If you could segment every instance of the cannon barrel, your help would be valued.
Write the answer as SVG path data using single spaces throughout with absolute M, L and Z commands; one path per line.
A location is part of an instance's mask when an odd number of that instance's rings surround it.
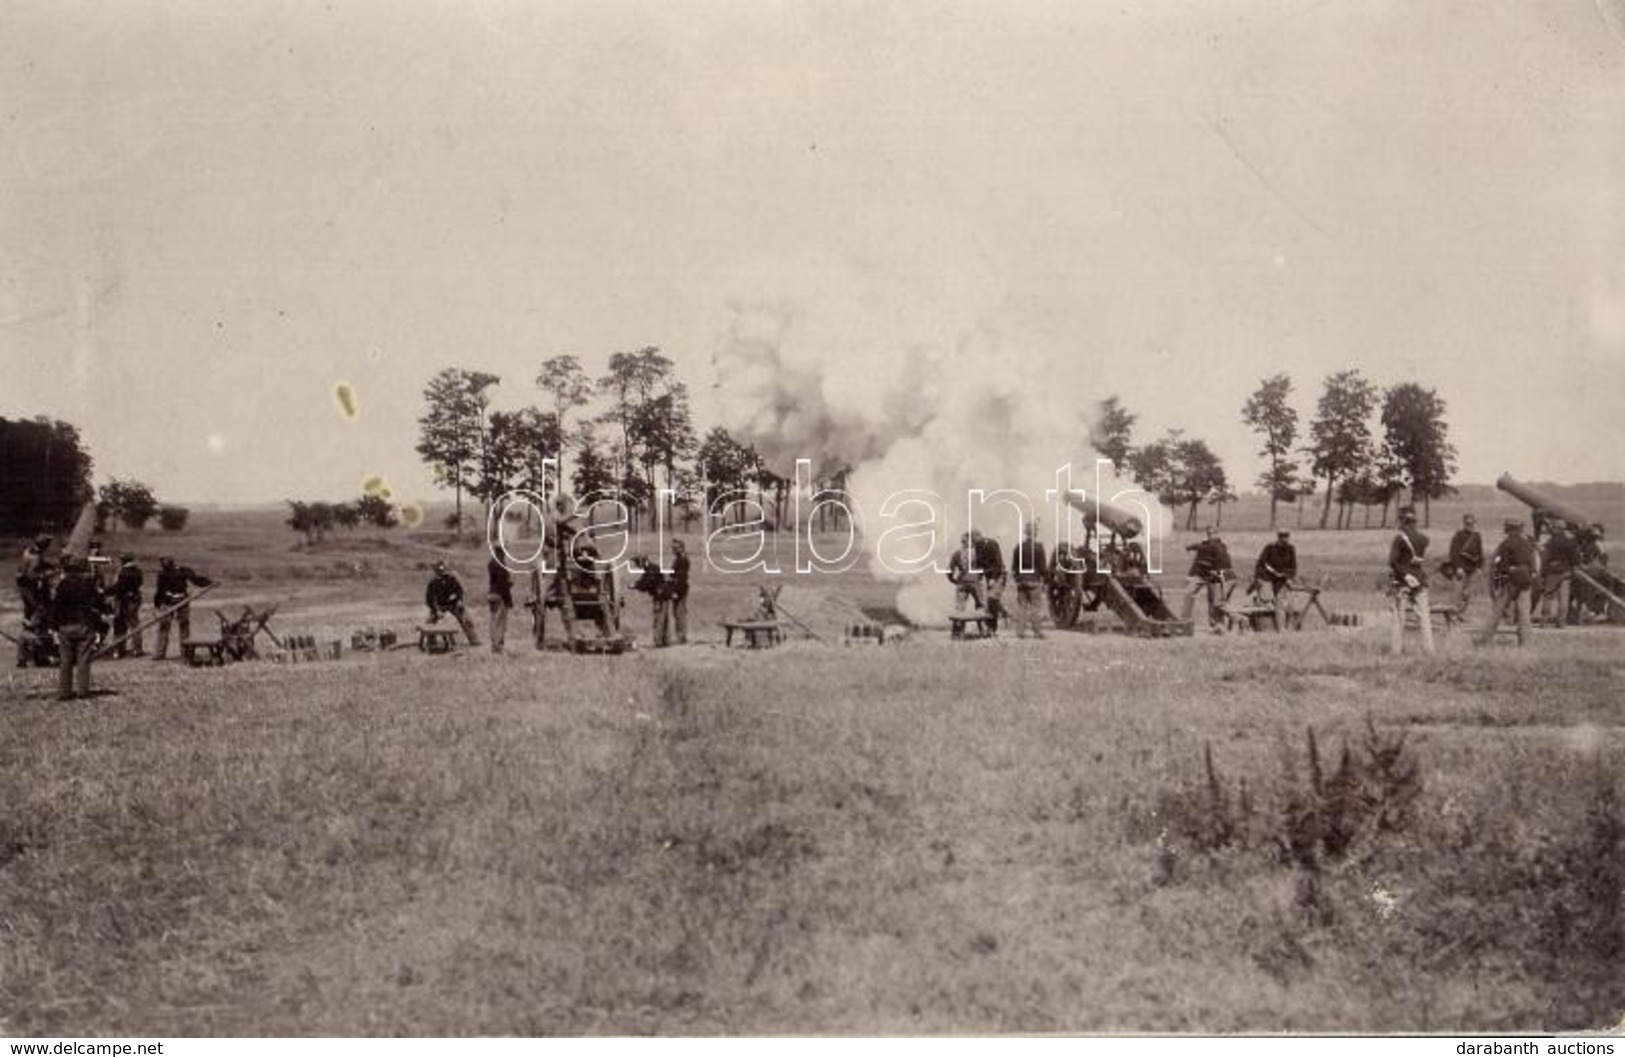
M 1142 520 L 1137 516 L 1121 508 L 1097 499 L 1080 499 L 1069 494 L 1066 501 L 1082 515 L 1086 528 L 1096 530 L 1097 522 L 1126 540 L 1137 536 L 1144 528 Z
M 1548 496 L 1528 485 L 1519 482 L 1504 472 L 1496 481 L 1497 488 L 1510 494 L 1532 508 L 1537 509 L 1561 519 L 1577 529 L 1595 522 L 1587 514 L 1561 501 Z

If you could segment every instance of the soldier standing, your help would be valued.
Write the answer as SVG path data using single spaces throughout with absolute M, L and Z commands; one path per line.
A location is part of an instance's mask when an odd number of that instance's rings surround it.
M 1187 584 L 1182 606 L 1181 620 L 1191 621 L 1196 597 L 1200 594 L 1207 594 L 1209 605 L 1209 620 L 1213 619 L 1213 609 L 1223 601 L 1224 582 L 1233 576 L 1233 567 L 1228 549 L 1213 527 L 1206 527 L 1203 541 L 1186 546 L 1187 551 L 1195 552 L 1187 577 Z
M 1023 537 L 1012 553 L 1012 571 L 1017 590 L 1015 622 L 1018 638 L 1025 638 L 1029 629 L 1035 638 L 1045 638 L 1040 625 L 1045 589 L 1046 556 L 1042 543 L 1035 538 L 1037 525 L 1029 523 L 1024 528 Z
M 503 653 L 508 616 L 514 605 L 512 595 L 513 576 L 493 553 L 488 563 L 488 601 L 490 616 L 491 651 L 495 654 Z
M 633 585 L 633 590 L 648 594 L 652 604 L 651 635 L 653 646 L 657 648 L 670 646 L 671 631 L 670 624 L 670 604 L 672 596 L 672 583 L 670 577 L 660 569 L 656 563 L 645 558 L 642 562 L 642 572 L 639 578 Z
M 973 603 L 976 610 L 983 610 L 985 606 L 985 597 L 982 577 L 971 534 L 962 534 L 960 548 L 950 557 L 948 579 L 956 588 L 954 606 L 955 612 L 962 612 L 967 602 Z
M 121 556 L 120 564 L 112 589 L 114 608 L 114 635 L 118 643 L 114 656 L 121 658 L 128 656 L 140 657 L 144 655 L 142 632 L 138 630 L 141 604 L 141 593 L 144 581 L 142 572 L 136 564 L 134 555 L 126 553 Z M 136 631 L 129 641 L 125 641 L 125 636 L 132 630 Z
M 429 612 L 429 623 L 436 623 L 443 613 L 452 615 L 464 632 L 470 646 L 478 646 L 479 642 L 474 627 L 467 617 L 464 602 L 464 588 L 458 579 L 448 568 L 444 561 L 436 561 L 433 567 L 433 575 L 426 588 L 425 603 Z
M 154 607 L 160 610 L 179 605 L 173 612 L 164 614 L 159 620 L 154 661 L 163 661 L 166 656 L 171 620 L 178 622 L 181 643 L 190 639 L 189 602 L 189 586 L 207 587 L 212 585 L 212 580 L 196 573 L 189 566 L 179 566 L 171 556 L 160 557 L 160 568 L 155 581 Z
M 1568 623 L 1573 572 L 1580 564 L 1580 548 L 1567 523 L 1559 522 L 1554 528 L 1543 550 L 1540 563 L 1541 603 L 1541 618 L 1544 623 L 1550 615 L 1554 599 L 1556 603 L 1555 627 L 1561 629 Z
M 16 581 L 23 608 L 23 619 L 26 625 L 43 615 L 50 602 L 51 582 L 55 569 L 47 555 L 53 539 L 48 535 L 41 535 L 24 550 L 16 577 Z
M 1518 646 L 1526 645 L 1530 632 L 1530 614 L 1531 594 L 1536 578 L 1537 555 L 1533 542 L 1522 534 L 1521 521 L 1507 520 L 1504 526 L 1506 534 L 1491 558 L 1491 577 L 1492 593 L 1489 617 L 1477 640 L 1480 645 L 1492 643 L 1508 607 L 1515 611 Z
M 1255 565 L 1254 579 L 1257 583 L 1270 585 L 1274 613 L 1273 618 L 1275 629 L 1280 632 L 1286 625 L 1286 596 L 1297 576 L 1297 557 L 1295 548 L 1290 541 L 1290 531 L 1279 530 L 1275 541 L 1265 546 L 1261 551 Z
M 996 635 L 1000 618 L 1005 615 L 1002 596 L 1007 580 L 1002 551 L 996 539 L 982 535 L 978 530 L 972 529 L 971 538 L 977 567 L 985 579 L 986 605 L 989 632 Z
M 670 586 L 672 622 L 677 644 L 686 646 L 688 629 L 688 600 L 691 563 L 686 553 L 686 547 L 682 540 L 673 540 L 672 545 L 673 553 Z
M 59 701 L 91 696 L 90 673 L 95 641 L 103 626 L 101 598 L 90 576 L 88 564 L 81 558 L 71 556 L 64 559 L 64 577 L 58 585 L 51 602 L 48 622 L 56 632 L 60 650 Z
M 1417 528 L 1415 508 L 1407 506 L 1399 511 L 1399 526 L 1391 544 L 1388 559 L 1391 577 L 1390 586 L 1394 600 L 1392 647 L 1394 654 L 1403 652 L 1403 637 L 1408 611 L 1417 615 L 1424 653 L 1432 655 L 1435 651 L 1432 632 L 1431 611 L 1426 570 L 1423 560 L 1430 539 Z
M 1454 571 L 1456 581 L 1454 608 L 1459 615 L 1466 612 L 1477 575 L 1483 569 L 1485 557 L 1481 535 L 1476 529 L 1476 519 L 1471 513 L 1463 515 L 1463 526 L 1452 536 L 1447 563 Z

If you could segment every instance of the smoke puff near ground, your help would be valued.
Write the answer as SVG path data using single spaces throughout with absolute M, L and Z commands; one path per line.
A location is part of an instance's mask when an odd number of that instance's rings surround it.
M 1072 487 L 1096 495 L 1095 458 L 1088 439 L 1097 402 L 1109 392 L 1105 379 L 1091 378 L 1094 357 L 1074 353 L 1062 355 L 1016 340 L 976 319 L 963 304 L 903 317 L 888 309 L 878 319 L 873 294 L 852 294 L 807 308 L 782 301 L 738 302 L 716 358 L 720 404 L 730 433 L 757 448 L 774 471 L 789 476 L 797 459 L 809 459 L 815 471 L 829 459 L 847 460 L 853 467 L 848 486 L 873 574 L 901 582 L 897 608 L 913 622 L 940 622 L 952 599 L 938 573 L 901 574 L 880 561 L 877 549 L 887 528 L 922 519 L 921 507 L 906 508 L 890 520 L 879 517 L 888 498 L 912 491 L 936 495 L 934 552 L 941 568 L 969 520 L 971 491 L 990 493 L 975 514 L 975 525 L 1010 551 L 1019 535 L 1016 510 L 991 495 L 1001 489 L 1016 490 L 1029 499 L 1047 547 L 1057 538 L 1056 510 L 1045 494 L 1057 486 L 1057 469 L 1072 464 Z M 1110 479 L 1102 489 L 1105 498 L 1132 486 Z M 1068 513 L 1072 539 L 1083 539 L 1076 515 Z M 909 558 L 919 556 L 917 540 L 907 548 Z M 1164 508 L 1161 532 L 1173 523 Z

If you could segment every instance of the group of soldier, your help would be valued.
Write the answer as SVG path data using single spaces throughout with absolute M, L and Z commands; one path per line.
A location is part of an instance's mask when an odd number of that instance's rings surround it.
M 688 643 L 688 600 L 691 563 L 682 540 L 672 541 L 669 564 L 664 568 L 645 558 L 633 563 L 642 570 L 632 589 L 648 595 L 652 604 L 651 637 L 655 648 Z M 605 578 L 612 575 L 591 543 L 578 534 L 571 546 L 564 578 L 564 590 L 573 600 L 553 599 L 553 604 L 572 604 L 575 596 L 584 592 L 596 599 L 592 615 L 601 635 L 609 638 L 613 631 L 607 607 L 621 604 L 619 599 L 601 590 Z M 463 585 L 443 560 L 436 562 L 424 595 L 431 625 L 448 615 L 460 626 L 470 646 L 480 646 L 479 636 L 468 615 Z M 493 553 L 487 564 L 490 649 L 495 654 L 504 654 L 509 617 L 515 607 L 513 572 Z M 531 576 L 531 596 L 524 605 L 532 610 L 534 624 L 539 627 L 549 604 L 539 571 Z
M 1484 645 L 1494 640 L 1502 621 L 1513 620 L 1519 646 L 1527 645 L 1536 603 L 1543 621 L 1561 629 L 1582 618 L 1591 599 L 1587 590 L 1575 590 L 1575 573 L 1606 568 L 1607 556 L 1600 547 L 1605 533 L 1602 524 L 1573 525 L 1536 512 L 1533 537 L 1525 535 L 1522 521 L 1508 518 L 1503 525 L 1503 538 L 1486 560 L 1484 544 L 1473 514 L 1464 514 L 1462 527 L 1452 536 L 1448 556 L 1439 568 L 1452 595 L 1445 608 L 1456 619 L 1464 619 L 1481 572 L 1489 571 L 1490 610 L 1474 641 Z M 1401 509 L 1398 528 L 1388 553 L 1395 610 L 1393 651 L 1401 651 L 1403 630 L 1412 614 L 1420 629 L 1423 652 L 1433 653 L 1428 575 L 1423 561 L 1429 540 L 1417 527 L 1414 508 Z
M 50 556 L 54 538 L 43 534 L 25 549 L 15 581 L 23 608 L 24 627 L 18 642 L 17 666 L 48 663 L 54 654 L 60 669 L 58 698 L 69 699 L 91 695 L 91 662 L 108 651 L 118 658 L 145 656 L 141 612 L 144 575 L 133 554 L 121 554 L 116 571 L 109 576 L 112 560 L 103 556 L 100 540 L 91 540 L 84 556 L 64 552 L 55 562 Z M 160 612 L 154 660 L 163 660 L 167 656 L 171 625 L 177 623 L 181 642 L 190 638 L 189 596 L 191 586 L 208 587 L 212 581 L 165 555 L 155 578 L 153 604 Z
M 950 557 L 947 577 L 955 588 L 955 611 L 964 612 L 969 606 L 984 612 L 989 633 L 996 635 L 1001 619 L 1011 616 L 1004 606 L 1003 595 L 1012 580 L 1016 587 L 1016 602 L 1013 622 L 1019 638 L 1043 638 L 1041 619 L 1049 570 L 1043 545 L 1035 536 L 1035 524 L 1027 522 L 1022 537 L 1012 552 L 1011 567 L 1007 570 L 999 542 L 975 529 L 962 535 L 959 546 Z

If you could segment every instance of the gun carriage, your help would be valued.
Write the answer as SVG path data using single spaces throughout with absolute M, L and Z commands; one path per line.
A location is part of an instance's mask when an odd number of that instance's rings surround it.
M 1057 628 L 1068 628 L 1076 625 L 1082 613 L 1095 613 L 1103 606 L 1113 613 L 1129 633 L 1147 637 L 1187 636 L 1193 634 L 1194 623 L 1177 619 L 1166 604 L 1161 589 L 1149 575 L 1144 549 L 1137 539 L 1145 527 L 1137 516 L 1111 504 L 1068 497 L 1068 503 L 1080 512 L 1087 535 L 1082 545 L 1058 544 L 1049 569 L 1049 611 Z M 1096 547 L 1102 533 L 1110 535 L 1106 543 Z

